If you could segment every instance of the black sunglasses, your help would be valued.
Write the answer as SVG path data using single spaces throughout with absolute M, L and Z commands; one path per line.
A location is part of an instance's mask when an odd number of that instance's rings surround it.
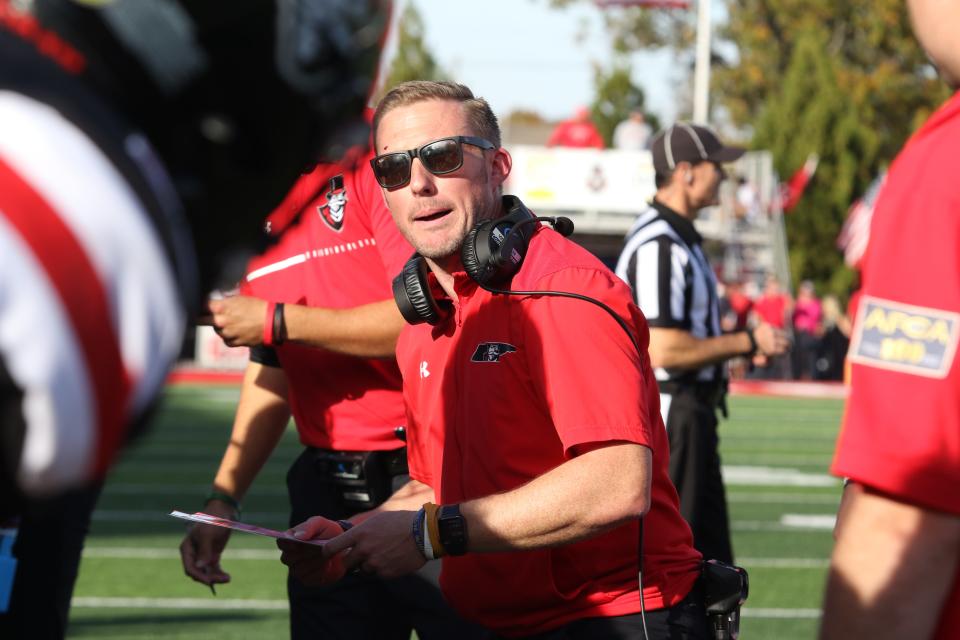
M 486 150 L 497 148 L 494 144 L 483 138 L 472 136 L 454 136 L 431 141 L 418 148 L 379 155 L 370 160 L 377 182 L 384 188 L 391 189 L 406 185 L 410 180 L 413 159 L 419 157 L 424 168 L 434 175 L 444 175 L 458 170 L 463 164 L 463 151 L 461 146 L 465 143 Z

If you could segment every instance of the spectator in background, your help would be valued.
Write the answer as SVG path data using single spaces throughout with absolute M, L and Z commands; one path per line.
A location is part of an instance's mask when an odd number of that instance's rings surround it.
M 809 280 L 804 280 L 799 286 L 792 312 L 792 320 L 794 332 L 793 367 L 793 379 L 810 379 L 815 377 L 814 363 L 816 350 L 822 331 L 822 310 L 820 301 L 816 296 L 814 284 Z
M 792 302 L 790 296 L 782 291 L 779 280 L 774 274 L 769 274 L 766 278 L 763 292 L 754 301 L 752 312 L 752 321 L 757 324 L 764 323 L 783 331 L 787 326 L 787 322 L 792 310 Z M 761 354 L 753 360 L 756 366 L 754 377 L 769 379 L 788 379 L 791 374 L 791 366 L 788 354 L 771 356 Z
M 547 142 L 548 147 L 558 146 L 576 148 L 588 148 L 603 149 L 605 145 L 602 137 L 590 117 L 590 110 L 586 107 L 579 107 L 576 111 L 573 118 L 560 122 L 552 132 Z
M 752 300 L 744 293 L 742 283 L 736 279 L 724 285 L 723 293 L 720 297 L 721 328 L 724 333 L 740 332 L 748 330 L 749 314 L 753 304 Z M 737 357 L 728 361 L 729 374 L 731 379 L 744 379 L 751 365 L 751 358 Z
M 747 177 L 740 175 L 737 180 L 737 186 L 735 194 L 735 215 L 739 224 L 747 226 L 760 224 L 763 214 L 762 205 L 759 190 Z
M 652 132 L 651 126 L 645 121 L 644 113 L 638 109 L 633 109 L 627 119 L 620 122 L 616 127 L 613 134 L 613 148 L 626 151 L 647 150 Z
M 717 288 L 720 317 L 720 326 L 723 333 L 730 333 L 747 330 L 748 309 L 752 306 L 752 301 L 743 294 L 740 282 L 735 280 L 728 283 L 724 283 L 718 280 Z M 741 356 L 729 359 L 727 363 L 730 379 L 741 379 L 745 377 L 749 364 L 749 359 Z
M 828 294 L 822 301 L 822 333 L 816 345 L 813 377 L 818 380 L 841 381 L 844 376 L 844 364 L 849 344 L 850 322 L 836 297 Z
M 724 331 L 744 331 L 748 328 L 748 324 L 750 313 L 753 307 L 753 302 L 750 297 L 746 294 L 742 281 L 734 280 L 727 285 L 727 296 L 731 320 L 729 328 L 724 327 Z

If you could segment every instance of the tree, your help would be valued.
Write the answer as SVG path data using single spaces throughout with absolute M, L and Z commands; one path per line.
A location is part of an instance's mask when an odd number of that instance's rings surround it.
M 591 106 L 591 116 L 609 148 L 612 144 L 613 132 L 618 123 L 622 121 L 634 110 L 644 110 L 645 95 L 642 89 L 634 84 L 631 79 L 631 66 L 624 58 L 616 61 L 608 72 L 596 65 L 594 71 L 595 98 Z M 655 130 L 659 124 L 655 116 L 645 114 L 646 119 Z
M 785 216 L 790 248 L 790 267 L 795 278 L 813 279 L 834 293 L 845 293 L 852 280 L 852 273 L 844 266 L 839 251 L 824 250 L 833 246 L 848 206 L 871 181 L 881 147 L 881 134 L 868 127 L 860 117 L 855 98 L 840 87 L 838 66 L 832 58 L 821 55 L 825 45 L 825 33 L 809 28 L 799 36 L 778 93 L 769 101 L 756 124 L 755 146 L 772 151 L 782 177 L 802 165 L 809 152 L 820 154 L 820 161 L 812 182 L 795 208 Z
M 716 30 L 711 81 L 711 104 L 724 110 L 734 126 L 756 134 L 750 146 L 771 149 L 779 175 L 788 176 L 801 165 L 808 151 L 817 151 L 822 158 L 818 172 L 787 222 L 793 278 L 812 278 L 825 289 L 841 294 L 851 274 L 843 270 L 833 242 L 850 203 L 862 194 L 873 176 L 888 164 L 913 130 L 950 94 L 946 86 L 939 81 L 913 35 L 904 0 L 724 0 L 729 20 Z M 607 22 L 614 44 L 626 52 L 645 47 L 670 46 L 686 61 L 692 57 L 695 11 L 662 11 L 632 7 L 609 12 Z M 557 7 L 584 0 L 550 0 Z M 734 51 L 724 59 L 717 56 L 717 51 Z
M 392 59 L 389 71 L 379 93 L 378 99 L 396 85 L 409 80 L 444 80 L 447 76 L 425 44 L 425 29 L 422 17 L 413 2 L 408 1 L 399 21 L 396 53 Z
M 851 203 L 862 194 L 879 171 L 888 164 L 909 135 L 948 94 L 946 87 L 932 75 L 930 66 L 910 31 L 908 17 L 901 0 L 850 0 L 842 4 L 818 0 L 744 0 L 731 3 L 730 21 L 722 32 L 739 44 L 740 62 L 716 69 L 714 97 L 727 108 L 735 122 L 755 125 L 754 147 L 771 149 L 779 175 L 788 177 L 811 151 L 820 154 L 820 165 L 806 193 L 786 219 L 793 280 L 812 279 L 824 290 L 843 296 L 855 277 L 843 263 L 834 243 Z

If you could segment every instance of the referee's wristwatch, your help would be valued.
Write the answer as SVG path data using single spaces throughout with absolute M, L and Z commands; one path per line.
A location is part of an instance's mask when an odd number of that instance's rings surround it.
M 440 541 L 447 554 L 454 556 L 464 555 L 467 551 L 468 538 L 466 521 L 461 513 L 459 504 L 440 506 L 438 513 L 438 528 Z

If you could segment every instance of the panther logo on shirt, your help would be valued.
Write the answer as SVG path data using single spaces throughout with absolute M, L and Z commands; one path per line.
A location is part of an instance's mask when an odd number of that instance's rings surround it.
M 490 343 L 482 343 L 478 345 L 471 358 L 471 362 L 499 362 L 501 357 L 512 352 L 517 352 L 517 347 L 506 343 L 498 343 L 492 342 Z
M 347 194 L 344 188 L 342 174 L 332 177 L 329 183 L 329 190 L 325 197 L 328 203 L 317 206 L 317 210 L 324 222 L 335 231 L 340 232 L 342 228 L 344 220 L 345 206 L 348 201 Z

